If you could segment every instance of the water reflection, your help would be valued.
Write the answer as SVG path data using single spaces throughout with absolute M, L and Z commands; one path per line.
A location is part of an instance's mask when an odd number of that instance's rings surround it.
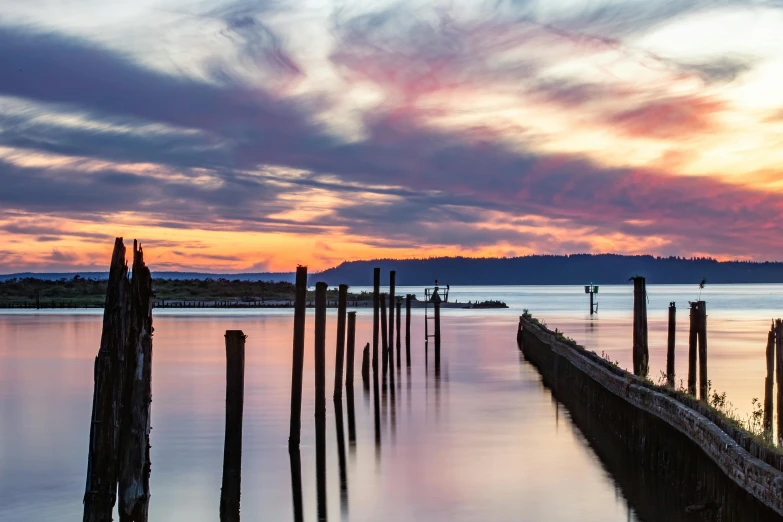
M 336 431 L 338 454 L 340 485 L 340 503 L 343 514 L 347 514 L 348 508 L 348 487 L 346 465 L 346 456 L 344 435 L 342 403 L 341 399 L 334 400 Z
M 289 447 L 289 454 L 291 481 L 291 487 L 293 503 L 293 520 L 296 522 L 303 522 L 303 516 L 302 485 L 301 470 L 300 451 L 298 447 Z

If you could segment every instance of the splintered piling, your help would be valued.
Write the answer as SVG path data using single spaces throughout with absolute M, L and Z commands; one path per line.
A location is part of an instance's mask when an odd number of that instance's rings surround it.
M 407 293 L 405 303 L 406 301 L 406 332 L 405 336 L 406 350 L 406 364 L 409 368 L 411 364 L 410 354 L 411 324 L 411 305 L 412 295 Z
M 708 401 L 709 386 L 708 373 L 707 338 L 707 327 L 706 302 L 699 300 L 698 305 L 699 317 L 698 340 L 699 374 L 700 400 L 704 401 Z
M 348 286 L 344 284 L 340 284 L 338 292 L 338 313 L 336 351 L 335 372 L 333 400 L 338 401 L 342 399 L 342 381 L 345 351 L 346 328 L 346 318 L 347 296 Z
M 675 347 L 676 325 L 676 306 L 675 302 L 670 302 L 669 308 L 668 319 L 667 369 L 666 373 L 667 379 L 667 385 L 674 388 L 675 380 Z
M 634 312 L 633 335 L 633 363 L 635 375 L 647 375 L 649 359 L 648 342 L 647 308 L 646 295 L 646 286 L 645 277 L 637 276 L 632 278 L 634 285 Z
M 402 304 L 400 300 L 395 301 L 396 309 L 396 345 L 397 357 L 396 361 L 398 370 L 401 366 L 401 340 L 400 336 L 401 324 L 401 306 Z
M 773 320 L 768 337 L 766 348 L 766 369 L 765 388 L 764 411 L 764 428 L 765 432 L 771 433 L 772 429 L 773 407 L 773 386 L 774 372 L 775 350 L 775 325 Z
M 694 396 L 696 395 L 697 349 L 699 322 L 700 315 L 698 309 L 698 302 L 690 302 L 689 344 L 688 375 L 688 393 Z
M 347 315 L 348 320 L 347 347 L 346 374 L 345 382 L 346 390 L 353 388 L 354 377 L 355 337 L 356 312 L 349 312 Z
M 223 473 L 220 502 L 220 522 L 240 522 L 241 468 L 244 380 L 245 344 L 246 337 L 241 330 L 228 330 L 225 334 L 226 358 L 226 407 Z
M 289 448 L 298 448 L 300 443 L 303 370 L 305 337 L 305 330 L 307 279 L 307 267 L 298 266 L 296 271 L 294 313 L 293 353 L 291 403 L 290 410 Z
M 373 372 L 377 377 L 378 369 L 378 358 L 379 336 L 379 318 L 380 296 L 380 286 L 381 268 L 374 268 L 373 297 L 373 328 L 372 361 Z

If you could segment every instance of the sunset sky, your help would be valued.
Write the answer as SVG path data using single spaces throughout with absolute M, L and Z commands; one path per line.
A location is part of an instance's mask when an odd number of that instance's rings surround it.
M 0 0 L 0 272 L 107 269 L 114 236 L 140 239 L 153 270 L 292 271 L 298 262 L 316 270 L 354 259 L 448 255 L 511 256 L 539 253 L 616 252 L 763 260 L 783 259 L 783 1 L 631 1 L 397 2 L 108 0 Z

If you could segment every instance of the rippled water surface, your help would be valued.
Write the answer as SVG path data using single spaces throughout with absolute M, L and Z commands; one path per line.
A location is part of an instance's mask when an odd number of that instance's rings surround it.
M 374 399 L 360 385 L 361 347 L 371 339 L 372 313 L 365 309 L 358 310 L 355 400 L 356 444 L 348 442 L 347 397 L 343 397 L 345 481 L 341 484 L 335 407 L 327 399 L 327 510 L 329 519 L 359 521 L 621 521 L 638 519 L 622 490 L 542 383 L 535 369 L 522 359 L 515 344 L 516 321 L 524 308 L 598 353 L 605 352 L 624 367 L 631 367 L 632 285 L 600 287 L 598 315 L 589 318 L 587 297 L 581 287 L 453 287 L 452 300 L 500 299 L 510 304 L 507 310 L 444 310 L 441 371 L 425 363 L 423 310 L 413 310 L 410 371 L 404 361 L 394 389 L 379 400 L 379 432 L 374 421 Z M 293 316 L 291 310 L 195 311 L 155 311 L 152 423 L 151 521 L 217 521 L 222 469 L 225 379 L 224 330 L 243 329 L 247 338 L 241 516 L 246 520 L 293 520 L 291 473 L 287 449 Z M 0 312 L 0 521 L 80 520 L 84 490 L 92 393 L 92 369 L 101 334 L 101 314 L 95 311 L 46 311 L 39 313 Z M 751 399 L 763 393 L 765 343 L 770 319 L 783 314 L 783 285 L 715 285 L 703 291 L 708 309 L 709 371 L 714 388 L 724 392 L 742 415 L 750 411 Z M 651 369 L 654 379 L 665 366 L 667 306 L 671 300 L 678 304 L 677 376 L 685 379 L 689 301 L 698 298 L 695 286 L 648 286 Z M 308 311 L 301 455 L 304 519 L 317 520 L 312 330 L 312 311 Z M 332 397 L 336 312 L 330 309 L 327 320 L 327 397 Z M 422 293 L 420 288 L 402 288 L 397 293 Z

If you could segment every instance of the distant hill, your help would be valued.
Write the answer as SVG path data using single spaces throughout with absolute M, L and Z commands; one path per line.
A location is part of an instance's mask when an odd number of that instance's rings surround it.
M 345 262 L 336 267 L 311 275 L 309 282 L 324 281 L 332 285 L 343 283 L 351 285 L 372 285 L 373 267 L 380 267 L 384 273 L 382 283 L 388 285 L 388 270 L 397 270 L 396 281 L 398 285 L 431 285 L 437 278 L 441 284 L 460 285 L 583 285 L 592 282 L 599 284 L 622 284 L 635 275 L 645 276 L 650 284 L 697 284 L 704 278 L 710 283 L 783 283 L 783 262 L 755 262 L 733 261 L 721 262 L 707 258 L 692 258 L 614 255 L 616 254 L 573 254 L 569 255 L 539 255 L 510 258 L 474 258 L 452 257 L 406 260 L 382 260 Z
M 158 279 L 186 280 L 211 278 L 216 280 L 221 278 L 231 280 L 254 281 L 295 282 L 295 272 L 269 273 L 220 274 L 210 273 L 186 272 L 158 271 L 154 271 L 153 276 Z M 48 280 L 71 279 L 77 275 L 86 279 L 90 279 L 101 280 L 108 279 L 108 272 L 78 272 L 56 273 L 37 273 L 25 272 L 5 275 L 0 275 L 0 281 L 5 281 L 15 278 L 27 278 L 29 277 L 44 280 Z

